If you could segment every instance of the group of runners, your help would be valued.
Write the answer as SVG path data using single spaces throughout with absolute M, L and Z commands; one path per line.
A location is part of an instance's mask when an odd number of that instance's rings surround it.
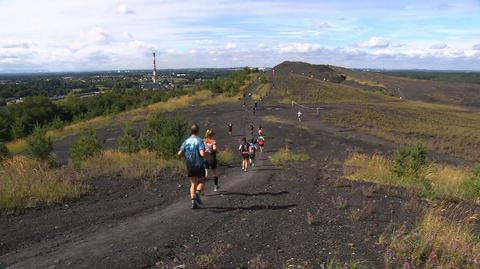
M 218 147 L 215 138 L 215 132 L 211 129 L 207 129 L 203 139 L 200 136 L 200 130 L 199 125 L 195 124 L 191 126 L 191 136 L 183 142 L 178 153 L 178 157 L 184 157 L 186 161 L 187 172 L 190 183 L 190 188 L 191 208 L 195 209 L 203 204 L 201 196 L 204 193 L 206 180 L 209 176 L 209 170 L 212 173 L 214 182 L 214 192 L 218 191 L 220 187 L 218 182 L 217 165 L 217 151 Z M 257 129 L 258 136 L 254 139 L 254 133 L 255 127 L 252 120 L 250 124 L 250 134 L 252 138 L 248 142 L 246 137 L 243 137 L 238 149 L 242 159 L 242 171 L 247 172 L 249 166 L 254 168 L 257 149 L 262 153 L 265 144 L 264 131 L 261 125 Z M 233 130 L 233 125 L 230 121 L 227 126 L 229 135 L 232 136 Z M 257 106 L 257 102 L 255 102 L 253 114 Z M 245 108 L 245 101 L 243 105 Z

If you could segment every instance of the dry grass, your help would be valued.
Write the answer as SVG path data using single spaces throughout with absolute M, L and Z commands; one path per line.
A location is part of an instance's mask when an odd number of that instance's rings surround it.
M 272 83 L 262 83 L 258 89 L 253 93 L 252 98 L 254 101 L 258 101 L 268 95 L 270 91 L 271 91 L 273 86 Z
M 81 181 L 81 177 L 70 167 L 65 167 L 58 169 L 54 169 L 50 168 L 48 163 L 21 156 L 16 156 L 11 159 L 4 161 L 0 166 L 0 212 L 5 213 L 9 213 L 19 209 L 38 206 L 39 205 L 56 203 L 68 199 L 79 197 L 84 190 Z
M 284 164 L 288 162 L 291 162 L 306 161 L 310 159 L 309 155 L 308 155 L 304 153 L 294 153 L 288 149 L 286 148 L 282 148 L 270 156 L 269 157 L 270 161 L 275 165 L 279 165 Z
M 201 102 L 200 105 L 203 106 L 209 106 L 221 104 L 226 103 L 234 103 L 239 101 L 239 96 L 241 95 L 231 96 L 219 95 L 215 95 L 208 99 Z
M 292 74 L 282 79 L 278 79 L 276 82 L 276 87 L 275 96 L 281 100 L 288 103 L 292 101 L 303 103 L 351 103 L 355 104 L 373 102 L 381 102 L 398 100 L 398 98 L 389 97 L 381 93 L 366 91 L 338 83 L 333 83 L 306 77 L 299 75 Z
M 218 160 L 218 164 L 224 166 L 230 166 L 234 164 L 235 162 L 235 155 L 231 149 L 227 147 L 223 150 L 220 150 L 218 154 L 217 155 Z
M 100 154 L 82 163 L 80 167 L 81 170 L 90 177 L 98 178 L 99 177 L 117 177 L 129 180 L 139 180 L 149 182 L 156 181 L 162 170 L 169 169 L 169 170 L 173 169 L 181 172 L 184 168 L 183 163 L 179 160 L 165 160 L 158 157 L 155 153 L 148 151 L 142 151 L 135 153 L 124 153 L 113 150 L 105 150 Z
M 345 110 L 329 111 L 321 114 L 321 118 L 327 122 L 343 128 L 354 128 L 372 135 L 397 144 L 415 144 L 420 140 L 430 150 L 470 160 L 480 159 L 480 112 L 466 111 L 459 107 L 425 103 L 421 102 L 406 101 L 404 102 L 392 102 L 388 104 L 363 105 L 352 110 Z
M 403 229 L 394 233 L 390 238 L 386 240 L 388 244 L 388 250 L 385 259 L 387 264 L 394 267 L 397 266 L 409 265 L 408 268 L 480 268 L 480 239 L 473 230 L 472 224 L 466 219 L 458 221 L 451 217 L 446 217 L 442 216 L 439 210 L 429 210 L 418 224 L 416 228 L 411 231 L 407 232 Z
M 311 133 L 313 132 L 306 124 L 302 122 L 298 122 L 297 120 L 291 120 L 283 118 L 281 118 L 277 116 L 266 116 L 262 117 L 262 119 L 263 121 L 271 123 L 288 125 L 296 127 L 304 130 Z
M 425 167 L 418 178 L 414 180 L 406 180 L 397 177 L 393 174 L 391 169 L 392 165 L 392 161 L 380 155 L 374 155 L 370 156 L 363 154 L 353 153 L 345 160 L 344 167 L 344 172 L 346 177 L 353 180 L 363 180 L 390 185 L 401 186 L 423 192 L 427 191 L 438 198 L 455 198 L 466 199 L 478 203 L 480 197 L 468 198 L 464 196 L 461 187 L 462 182 L 468 178 L 471 169 L 467 167 L 438 164 L 431 164 Z M 430 189 L 425 189 L 427 185 Z
M 26 139 L 19 139 L 14 141 L 6 143 L 6 145 L 8 149 L 12 154 L 16 154 L 21 152 L 25 150 L 27 147 L 27 143 Z
M 233 247 L 229 244 L 218 243 L 213 246 L 210 253 L 202 255 L 198 255 L 196 258 L 197 265 L 198 265 L 202 268 L 210 269 L 211 268 L 216 268 L 216 262 L 217 264 L 219 258 L 223 256 L 226 252 L 232 248 Z

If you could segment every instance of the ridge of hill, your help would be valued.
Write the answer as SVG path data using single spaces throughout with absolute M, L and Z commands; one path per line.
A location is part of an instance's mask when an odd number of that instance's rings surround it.
M 457 105 L 476 107 L 480 107 L 480 85 L 468 83 L 457 83 L 441 81 L 425 80 L 391 76 L 375 72 L 369 72 L 328 65 L 319 65 L 300 62 L 285 61 L 275 67 L 274 79 L 277 84 L 281 84 L 290 79 L 294 76 L 297 84 L 295 88 L 307 88 L 306 85 L 310 85 L 310 92 L 321 91 L 327 88 L 337 87 L 341 90 L 348 86 L 350 90 L 353 89 L 361 92 L 362 97 L 365 91 L 382 93 L 386 96 L 394 96 L 398 98 L 426 102 Z M 360 93 L 351 93 L 353 98 Z M 308 99 L 312 102 L 317 102 L 321 100 Z M 284 92 L 287 89 L 279 89 Z M 291 84 L 288 90 L 292 88 Z

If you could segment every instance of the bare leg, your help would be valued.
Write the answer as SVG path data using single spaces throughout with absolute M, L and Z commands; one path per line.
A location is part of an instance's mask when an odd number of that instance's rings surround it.
M 196 191 L 198 186 L 197 179 L 195 177 L 191 177 L 189 178 L 191 183 L 190 191 L 191 199 L 194 199 L 195 197 L 195 191 Z

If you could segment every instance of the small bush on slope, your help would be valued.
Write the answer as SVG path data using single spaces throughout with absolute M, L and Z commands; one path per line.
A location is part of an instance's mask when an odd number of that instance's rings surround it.
M 127 125 L 123 130 L 123 134 L 118 138 L 118 147 L 119 151 L 127 153 L 132 153 L 137 152 L 140 150 L 139 141 L 139 137 L 138 133 L 135 129 L 130 126 Z
M 28 147 L 26 152 L 28 156 L 41 160 L 47 160 L 50 156 L 50 155 L 53 150 L 53 143 L 51 139 L 46 136 L 46 130 L 37 126 L 34 130 L 31 136 L 28 137 L 27 141 Z
M 78 166 L 81 162 L 86 160 L 96 155 L 101 152 L 102 148 L 102 144 L 96 136 L 94 132 L 90 130 L 90 132 L 86 134 L 81 136 L 72 146 L 70 150 L 70 157 L 74 164 Z
M 141 148 L 156 152 L 158 155 L 166 159 L 171 158 L 176 154 L 183 140 L 187 135 L 188 126 L 187 121 L 183 118 L 178 116 L 171 118 L 164 117 L 161 113 L 153 113 L 148 120 L 146 129 L 140 138 L 140 144 Z

